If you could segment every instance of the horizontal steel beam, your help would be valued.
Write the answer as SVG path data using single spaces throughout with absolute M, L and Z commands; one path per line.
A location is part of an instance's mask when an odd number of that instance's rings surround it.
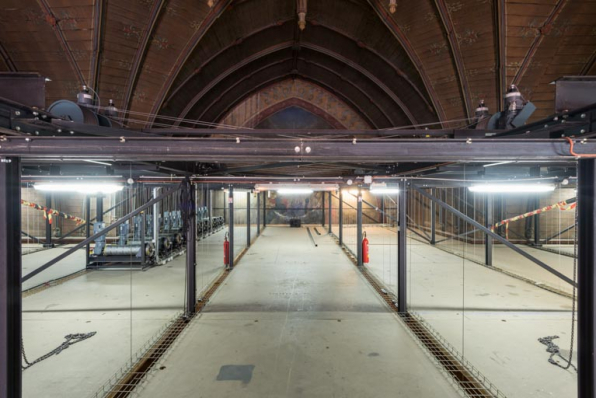
M 238 161 L 245 162 L 266 160 L 270 161 L 339 162 L 345 161 L 371 163 L 413 161 L 474 161 L 575 159 L 570 155 L 568 142 L 562 139 L 482 139 L 474 140 L 448 139 L 371 139 L 355 141 L 348 139 L 271 139 L 267 140 L 194 138 L 150 137 L 103 138 L 89 137 L 11 137 L 0 137 L 0 156 L 9 156 L 58 158 L 62 157 L 92 159 L 110 159 L 114 161 L 153 160 L 217 161 L 222 162 Z M 587 154 L 596 153 L 596 141 L 591 141 L 576 146 L 577 150 Z

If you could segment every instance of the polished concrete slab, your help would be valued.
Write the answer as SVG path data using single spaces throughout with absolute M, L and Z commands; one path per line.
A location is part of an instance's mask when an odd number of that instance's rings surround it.
M 196 318 L 146 382 L 136 392 L 142 397 L 376 397 L 392 396 L 415 397 L 454 397 L 458 394 L 407 332 L 394 313 L 390 311 L 329 235 L 314 235 L 319 247 L 313 246 L 305 228 L 268 227 L 247 253 L 201 314 Z

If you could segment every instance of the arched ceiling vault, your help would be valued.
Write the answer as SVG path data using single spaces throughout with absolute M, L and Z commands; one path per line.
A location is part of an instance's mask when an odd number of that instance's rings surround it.
M 299 77 L 317 83 L 349 105 L 370 125 L 379 128 L 417 123 L 443 122 L 444 126 L 455 126 L 445 121 L 469 118 L 478 100 L 485 99 L 491 111 L 498 111 L 505 85 L 516 82 L 526 98 L 538 106 L 534 119 L 550 115 L 554 109 L 554 88 L 548 83 L 564 75 L 596 74 L 596 34 L 593 25 L 596 14 L 596 2 L 584 0 L 537 0 L 530 2 L 502 0 L 422 0 L 414 2 L 399 1 L 394 15 L 388 11 L 388 0 L 312 0 L 308 2 L 305 31 L 297 29 L 296 0 L 216 0 L 213 7 L 208 7 L 207 0 L 4 0 L 0 21 L 0 71 L 34 71 L 53 79 L 47 86 L 47 102 L 74 97 L 83 83 L 95 88 L 105 105 L 110 97 L 122 108 L 135 112 L 141 124 L 154 122 L 156 114 L 217 122 L 243 99 L 275 82 L 291 77 Z

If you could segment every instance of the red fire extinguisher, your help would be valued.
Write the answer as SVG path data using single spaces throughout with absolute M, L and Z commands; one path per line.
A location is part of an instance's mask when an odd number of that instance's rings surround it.
M 225 234 L 224 243 L 224 265 L 227 267 L 225 268 L 229 267 L 230 262 L 229 260 L 230 248 L 230 244 L 228 240 L 228 233 Z
M 365 264 L 369 263 L 369 242 L 367 238 L 366 237 L 366 232 L 364 232 L 364 238 L 362 241 L 362 255 L 363 263 Z

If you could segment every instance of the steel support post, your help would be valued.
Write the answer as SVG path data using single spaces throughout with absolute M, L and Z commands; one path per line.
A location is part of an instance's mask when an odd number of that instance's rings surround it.
M 431 220 L 431 236 L 430 241 L 431 245 L 435 245 L 436 241 L 436 204 L 435 202 L 431 200 L 430 202 Z M 436 196 L 436 188 L 431 189 L 433 197 L 434 196 Z
M 208 220 L 209 230 L 209 234 L 210 236 L 213 232 L 212 210 L 213 196 L 213 192 L 211 189 L 207 188 L 207 198 L 208 202 L 207 209 Z
M 343 194 L 340 188 L 339 195 L 339 215 L 338 213 L 339 219 L 339 243 L 340 247 L 343 246 Z
M 146 213 L 144 210 L 141 214 L 140 238 L 141 246 L 141 263 L 144 267 L 146 263 L 146 251 L 145 247 L 146 241 Z
M 265 228 L 267 224 L 266 213 L 266 208 L 267 198 L 266 196 L 267 194 L 264 190 L 263 195 L 263 227 Z
M 85 233 L 86 238 L 87 240 L 90 236 L 91 218 L 91 214 L 90 203 L 91 203 L 89 195 L 86 195 L 85 200 L 85 218 L 86 216 Z M 89 264 L 90 246 L 90 242 L 86 246 L 86 268 Z
M 363 264 L 362 243 L 363 239 L 362 218 L 362 209 L 363 203 L 362 193 L 359 189 L 357 197 L 357 256 L 357 264 L 359 267 L 364 265 Z
M 490 229 L 493 224 L 493 196 L 487 193 L 484 198 L 485 216 L 485 227 Z M 488 267 L 493 265 L 493 238 L 489 235 L 485 233 L 485 263 Z
M 229 228 L 229 268 L 232 269 L 234 265 L 234 204 L 233 186 L 230 185 L 229 190 L 228 198 L 229 210 L 228 224 Z
M 398 270 L 398 313 L 407 313 L 407 246 L 407 180 L 402 180 L 399 184 L 398 207 L 398 216 L 399 226 L 397 239 L 398 249 L 398 262 L 397 266 Z
M 21 274 L 21 213 L 20 158 L 1 158 L 0 163 L 0 397 L 20 398 L 22 396 L 21 347 L 22 323 Z
M 261 228 L 261 194 L 259 191 L 256 196 L 257 202 L 256 207 L 257 213 L 256 218 L 257 216 L 257 236 L 260 236 Z
M 155 264 L 159 263 L 159 258 L 160 242 L 159 238 L 160 226 L 159 215 L 160 217 L 160 203 L 156 202 L 153 206 L 153 238 L 155 249 Z M 153 188 L 153 199 L 157 198 L 159 195 L 160 188 Z
M 196 298 L 196 231 L 197 225 L 195 200 L 197 187 L 191 184 L 190 189 L 191 195 L 188 228 L 186 232 L 186 315 L 189 316 L 193 315 L 195 311 L 197 299 Z
M 381 223 L 384 224 L 385 224 L 385 195 L 382 195 L 381 208 Z
M 102 194 L 98 194 L 96 200 L 96 221 L 101 222 L 103 222 L 103 213 L 104 215 L 103 208 L 103 200 L 104 196 Z
M 330 191 L 328 194 L 328 231 L 330 235 L 332 232 L 332 195 Z
M 594 265 L 596 261 L 596 159 L 579 159 L 578 164 L 578 232 L 578 322 L 577 326 L 578 346 L 578 398 L 596 398 L 596 393 L 596 305 L 596 274 Z
M 251 201 L 250 199 L 251 193 L 249 190 L 247 193 L 247 200 L 246 209 L 247 217 L 246 215 L 247 221 L 247 248 L 250 247 L 251 243 Z
M 533 216 L 534 220 L 534 245 L 537 246 L 541 246 L 540 237 L 540 214 L 537 214 Z M 540 198 L 536 196 L 535 203 L 535 209 L 539 209 L 540 207 Z
M 322 196 L 321 201 L 322 219 L 321 221 L 323 228 L 325 225 L 325 192 L 323 191 L 321 192 Z
M 55 247 L 54 246 L 52 242 L 52 226 L 51 221 L 54 217 L 47 214 L 45 227 L 45 242 L 42 247 L 49 248 Z M 46 193 L 46 207 L 48 210 L 51 209 L 52 203 L 52 197 L 51 193 Z

